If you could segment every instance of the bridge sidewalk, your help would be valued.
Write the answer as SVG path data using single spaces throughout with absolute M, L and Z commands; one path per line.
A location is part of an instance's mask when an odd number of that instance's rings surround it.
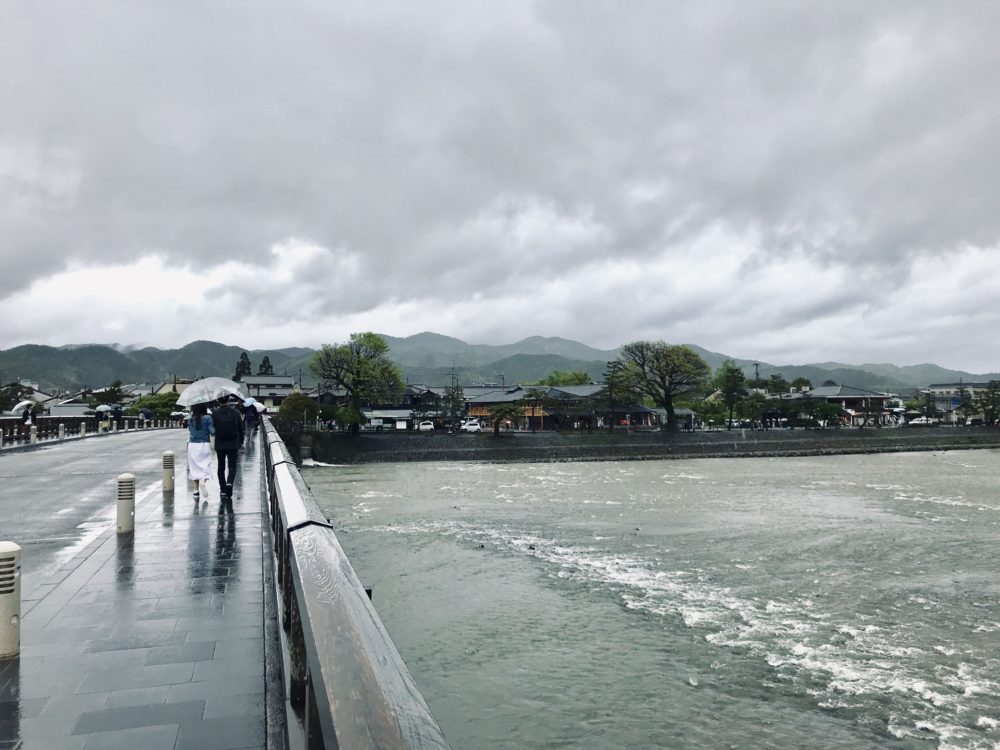
M 15 748 L 214 748 L 270 748 L 284 745 L 283 688 L 270 645 L 277 641 L 270 538 L 266 528 L 266 505 L 261 492 L 259 447 L 241 453 L 240 472 L 231 504 L 220 501 L 216 481 L 198 505 L 186 491 L 183 460 L 178 464 L 176 497 L 146 492 L 147 499 L 137 505 L 134 535 L 118 535 L 112 527 L 23 597 L 20 659 L 0 660 L 0 749 Z

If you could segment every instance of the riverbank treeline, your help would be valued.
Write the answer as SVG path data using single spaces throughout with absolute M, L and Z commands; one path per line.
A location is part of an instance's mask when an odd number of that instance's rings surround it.
M 314 431 L 284 436 L 290 444 L 299 446 L 299 455 L 325 463 L 343 464 L 412 461 L 544 461 L 635 460 L 711 457 L 761 457 L 1000 448 L 1000 430 L 993 428 L 927 428 L 816 430 L 742 430 L 684 433 L 624 433 L 533 433 L 525 432 L 465 434 L 431 433 L 366 433 L 356 434 Z

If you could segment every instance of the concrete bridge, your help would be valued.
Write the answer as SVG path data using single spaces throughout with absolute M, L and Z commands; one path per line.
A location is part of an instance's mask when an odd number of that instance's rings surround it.
M 446 748 L 446 742 L 329 528 L 270 424 L 242 455 L 232 503 L 220 500 L 217 482 L 195 503 L 185 480 L 186 429 L 156 429 L 68 439 L 0 450 L 0 540 L 20 544 L 22 559 L 19 656 L 0 659 L 0 748 L 283 748 L 287 747 Z M 124 472 L 135 476 L 134 533 L 118 533 L 116 525 L 118 478 Z M 175 492 L 164 491 L 163 455 L 167 450 L 176 454 Z

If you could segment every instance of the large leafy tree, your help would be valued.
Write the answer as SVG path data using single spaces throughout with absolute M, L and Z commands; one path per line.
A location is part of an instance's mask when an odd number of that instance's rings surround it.
M 397 365 L 388 358 L 389 348 L 384 339 L 372 332 L 352 333 L 348 343 L 333 345 L 325 344 L 312 356 L 309 365 L 311 371 L 326 387 L 340 387 L 346 392 L 351 430 L 356 432 L 360 425 L 361 406 L 396 402 L 403 392 L 402 375 Z
M 677 419 L 673 403 L 676 397 L 698 390 L 705 384 L 711 371 L 709 365 L 692 349 L 683 345 L 672 345 L 661 342 L 637 341 L 624 345 L 621 350 L 620 360 L 633 375 L 637 389 L 665 410 L 667 418 L 666 429 L 677 430 Z
M 252 366 L 247 352 L 242 352 L 239 359 L 232 379 L 237 382 L 241 381 L 244 376 L 252 375 Z
M 747 395 L 746 377 L 743 371 L 731 360 L 726 360 L 716 371 L 712 384 L 721 394 L 728 411 L 727 428 L 731 428 L 735 407 L 737 403 Z

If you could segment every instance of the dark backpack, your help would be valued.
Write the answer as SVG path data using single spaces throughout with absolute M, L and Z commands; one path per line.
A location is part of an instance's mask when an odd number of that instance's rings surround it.
M 239 437 L 239 427 L 240 417 L 233 408 L 225 407 L 215 410 L 212 415 L 215 428 L 216 441 L 226 441 L 237 440 Z

